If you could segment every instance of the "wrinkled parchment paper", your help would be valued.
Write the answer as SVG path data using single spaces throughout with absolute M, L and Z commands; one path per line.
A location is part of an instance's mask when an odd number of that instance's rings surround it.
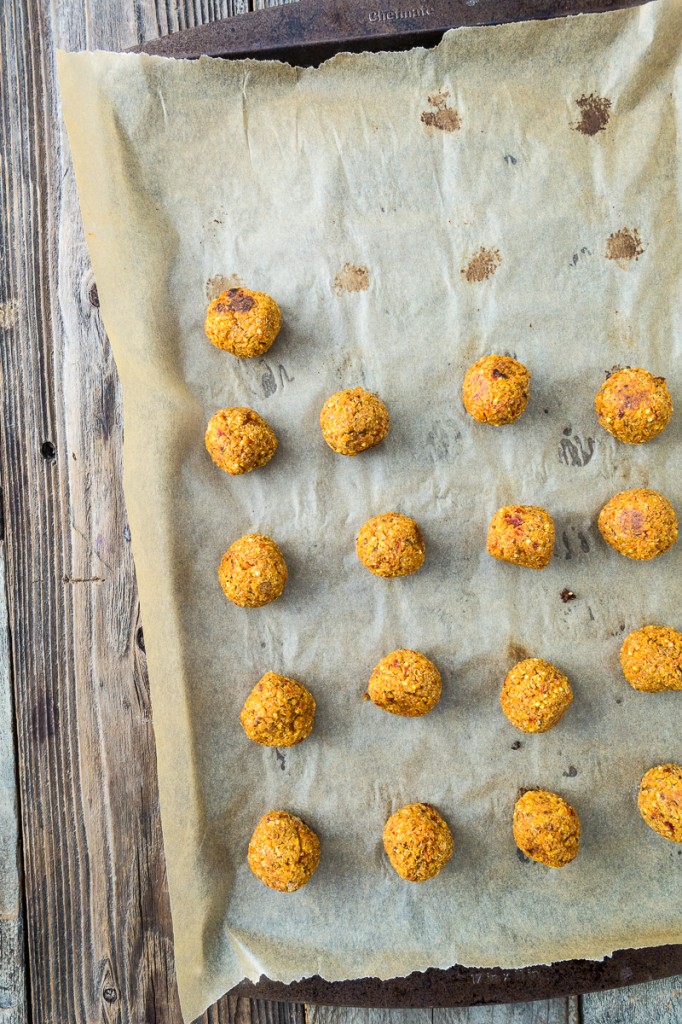
M 682 544 L 653 563 L 632 563 L 605 546 L 595 526 L 598 509 L 619 489 L 651 485 L 680 506 L 682 391 L 679 171 L 681 11 L 671 0 L 627 12 L 451 32 L 435 50 L 337 57 L 315 71 L 251 61 L 193 63 L 99 53 L 60 56 L 62 99 L 104 320 L 114 350 L 125 398 L 125 482 L 151 678 L 163 821 L 181 1001 L 188 1021 L 241 978 L 388 977 L 452 963 L 514 967 L 682 940 L 682 850 L 646 829 L 635 808 L 638 779 L 653 764 L 682 760 L 682 694 L 642 695 L 628 688 L 617 656 L 625 633 L 650 621 L 680 627 Z M 667 377 L 679 410 L 663 437 L 641 448 L 619 444 L 596 425 L 592 397 L 612 364 L 642 365 Z M 247 842 L 259 817 L 270 808 L 290 808 L 319 831 L 323 859 L 310 885 L 292 896 L 273 893 L 246 867 Z M 213 348 L 202 334 L 206 303 L 223 279 L 270 292 L 283 307 L 284 329 L 265 359 L 241 362 Z M 300 747 L 275 752 L 248 742 L 237 720 L 244 698 L 267 669 L 291 675 L 308 684 L 319 703 L 314 734 Z M 557 790 L 577 807 L 584 827 L 581 854 L 568 868 L 555 872 L 517 856 L 510 820 L 519 786 Z M 435 803 L 455 831 L 456 854 L 440 877 L 421 886 L 402 882 L 385 859 L 380 838 L 387 815 L 411 800 Z M 576 700 L 561 724 L 546 736 L 519 735 L 500 713 L 497 694 L 507 669 L 527 652 L 558 664 L 572 680 Z M 444 697 L 432 715 L 412 721 L 384 714 L 362 698 L 373 665 L 399 645 L 424 651 L 444 673 Z M 215 570 L 231 541 L 251 530 L 267 533 L 281 545 L 291 573 L 283 598 L 260 611 L 235 608 L 222 595 Z M 468 363 L 488 352 L 510 352 L 533 372 L 529 410 L 514 427 L 477 426 L 462 410 L 460 384 Z M 251 405 L 267 418 L 280 438 L 280 450 L 266 469 L 232 479 L 213 466 L 202 442 L 208 416 L 225 405 Z M 357 384 L 378 392 L 389 406 L 393 427 L 387 443 L 356 458 L 336 457 L 321 440 L 317 415 L 328 394 Z M 538 573 L 497 563 L 485 555 L 486 526 L 498 505 L 514 502 L 545 505 L 556 519 L 557 543 L 551 567 Z M 425 567 L 413 577 L 385 582 L 366 573 L 354 555 L 354 536 L 366 518 L 391 509 L 415 516 L 428 542 Z

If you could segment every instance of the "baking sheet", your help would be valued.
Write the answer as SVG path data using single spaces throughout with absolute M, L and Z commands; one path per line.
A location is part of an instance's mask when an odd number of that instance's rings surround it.
M 652 563 L 632 564 L 605 547 L 596 529 L 596 512 L 614 492 L 634 485 L 659 488 L 679 507 L 680 418 L 654 443 L 639 449 L 619 445 L 596 425 L 592 397 L 613 363 L 643 365 L 664 375 L 680 404 L 680 233 L 678 164 L 680 10 L 674 2 L 659 0 L 635 11 L 450 33 L 434 51 L 338 56 L 316 70 L 252 61 L 177 61 L 100 53 L 59 56 L 62 99 L 101 306 L 123 384 L 125 409 L 125 482 L 150 672 L 178 981 L 185 1019 L 194 1017 L 241 978 L 387 977 L 450 964 L 520 966 L 680 940 L 682 851 L 651 833 L 639 819 L 634 798 L 640 776 L 654 763 L 682 759 L 678 694 L 641 695 L 625 685 L 617 663 L 624 633 L 649 621 L 679 626 L 680 546 Z M 292 896 L 273 893 L 253 878 L 244 859 L 252 828 L 270 806 L 299 813 L 321 835 L 323 859 L 310 885 Z M 226 281 L 269 291 L 283 307 L 284 329 L 265 359 L 239 362 L 211 347 L 202 334 L 206 301 Z M 248 743 L 238 723 L 238 711 L 254 683 L 268 669 L 292 675 L 309 685 L 319 705 L 315 731 L 304 745 L 278 753 Z M 510 816 L 520 786 L 553 788 L 576 805 L 583 823 L 582 853 L 558 873 L 517 857 Z M 435 803 L 454 829 L 456 853 L 443 875 L 419 887 L 394 875 L 380 847 L 384 821 L 399 805 L 416 800 Z M 552 660 L 570 676 L 576 697 L 562 724 L 545 736 L 518 735 L 500 713 L 496 696 L 507 668 L 526 653 Z M 496 431 L 468 420 L 458 397 L 468 363 L 492 350 L 516 355 L 533 373 L 530 408 L 514 427 Z M 291 575 L 282 599 L 262 610 L 237 609 L 224 600 L 215 570 L 231 540 L 251 530 L 270 534 L 282 547 Z M 361 699 L 379 657 L 398 646 L 419 648 L 442 669 L 445 693 L 436 710 L 421 720 L 396 719 Z M 219 473 L 202 447 L 206 420 L 221 405 L 256 407 L 278 433 L 281 448 L 268 467 L 240 479 Z M 318 411 L 330 392 L 359 384 L 380 393 L 392 415 L 388 442 L 354 460 L 334 456 L 319 436 Z M 484 553 L 487 524 L 498 505 L 512 502 L 545 504 L 558 525 L 555 558 L 542 574 L 496 563 Z M 353 539 L 365 518 L 392 509 L 417 518 L 428 542 L 425 567 L 411 578 L 383 582 L 357 563 Z M 578 599 L 561 602 L 564 586 Z

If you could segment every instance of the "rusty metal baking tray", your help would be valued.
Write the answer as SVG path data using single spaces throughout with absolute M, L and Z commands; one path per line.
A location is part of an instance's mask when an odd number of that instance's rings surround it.
M 642 0 L 300 0 L 300 2 L 241 15 L 149 41 L 134 50 L 167 57 L 194 59 L 202 55 L 233 58 L 244 57 L 278 59 L 302 66 L 313 66 L 340 51 L 395 50 L 435 45 L 447 29 L 593 13 L 641 5 Z M 542 999 L 595 991 L 682 974 L 682 944 L 632 950 L 619 950 L 603 961 L 574 960 L 514 970 L 495 968 L 474 969 L 455 966 L 446 970 L 433 969 L 386 981 L 368 978 L 332 983 L 315 976 L 286 986 L 263 977 L 258 983 L 242 982 L 232 993 L 246 997 L 335 1005 L 371 1007 L 448 1007 Z

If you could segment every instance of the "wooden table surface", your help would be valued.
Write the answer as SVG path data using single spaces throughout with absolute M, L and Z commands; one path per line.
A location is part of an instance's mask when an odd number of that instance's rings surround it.
M 98 298 L 83 237 L 72 168 L 60 118 L 54 67 L 54 48 L 120 50 L 156 36 L 245 11 L 249 0 L 3 0 L 0 18 L 2 175 L 0 181 L 0 359 L 3 419 L 0 444 L 0 1024 L 180 1023 L 174 971 L 171 923 L 159 818 L 153 725 L 133 561 L 122 486 L 123 417 L 118 378 L 98 310 Z M 595 995 L 505 1006 L 439 1010 L 366 1010 L 314 1007 L 225 997 L 200 1019 L 205 1024 L 251 1021 L 296 1024 L 579 1024 L 682 1022 L 682 977 Z

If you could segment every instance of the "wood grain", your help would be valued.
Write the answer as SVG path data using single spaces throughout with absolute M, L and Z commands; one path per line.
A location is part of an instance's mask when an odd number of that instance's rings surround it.
M 0 540 L 0 1023 L 5 1024 L 25 1024 L 27 1017 L 23 907 L 20 866 L 20 846 L 15 768 L 15 748 L 14 744 L 8 621 L 7 616 L 4 559 L 4 545 Z
M 585 995 L 581 1000 L 582 1024 L 682 1024 L 682 977 L 678 977 L 597 993 Z
M 159 819 L 153 730 L 137 595 L 121 481 L 122 409 L 118 379 L 98 311 L 97 295 L 83 239 L 73 176 L 60 123 L 54 71 L 54 47 L 121 49 L 156 36 L 248 10 L 248 0 L 56 0 L 5 0 L 0 25 L 0 151 L 0 236 L 4 241 L 0 290 L 0 380 L 4 426 L 0 436 L 0 473 L 7 542 L 7 565 L 25 894 L 29 1000 L 24 1000 L 20 910 L 0 920 L 0 1022 L 47 1024 L 180 1022 L 172 955 L 172 934 Z M 372 1024 L 531 1024 L 571 1024 L 578 1019 L 576 1000 L 444 1011 L 366 1011 L 308 1008 L 313 1024 Z M 679 998 L 679 980 L 585 999 L 586 1021 L 669 1020 L 668 1001 Z M 306 1024 L 304 1007 L 225 997 L 200 1019 L 208 1024 Z M 650 1016 L 617 1016 L 634 1005 L 645 1006 Z M 254 7 L 272 6 L 278 0 L 255 0 Z

